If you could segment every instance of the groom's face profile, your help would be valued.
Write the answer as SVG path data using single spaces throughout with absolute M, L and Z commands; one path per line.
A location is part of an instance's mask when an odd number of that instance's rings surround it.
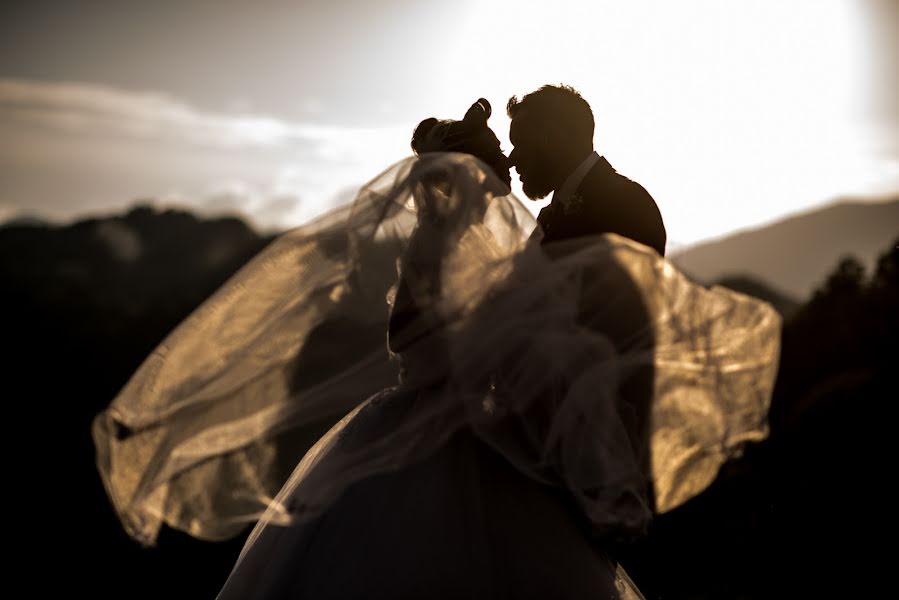
M 525 109 L 517 113 L 511 122 L 509 135 L 513 148 L 509 158 L 510 163 L 515 167 L 521 181 L 524 193 L 531 199 L 536 200 L 543 198 L 553 191 L 555 185 L 552 174 L 551 157 L 549 150 L 550 136 L 545 125 L 538 120 Z

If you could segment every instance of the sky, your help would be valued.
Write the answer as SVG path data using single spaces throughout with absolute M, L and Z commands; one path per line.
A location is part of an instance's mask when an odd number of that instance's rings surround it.
M 424 117 L 457 118 L 480 96 L 495 106 L 490 122 L 508 153 L 507 99 L 551 82 L 572 85 L 591 103 L 596 119 L 595 147 L 623 174 L 643 184 L 657 200 L 668 228 L 669 250 L 757 226 L 846 197 L 875 201 L 899 193 L 899 47 L 899 3 L 892 0 L 721 0 L 635 1 L 414 0 L 196 1 L 145 0 L 42 2 L 4 2 L 0 11 L 0 221 L 25 215 L 59 221 L 119 212 L 139 203 L 186 207 L 206 215 L 239 213 L 260 228 L 287 229 L 352 198 L 359 186 L 408 154 L 411 131 Z M 529 203 L 536 212 L 546 202 Z

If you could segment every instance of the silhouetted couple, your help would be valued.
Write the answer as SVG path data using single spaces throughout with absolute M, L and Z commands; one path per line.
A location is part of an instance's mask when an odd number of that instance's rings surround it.
M 540 213 L 538 220 L 543 243 L 611 233 L 622 235 L 654 249 L 661 255 L 665 255 L 666 233 L 660 212 L 654 200 L 642 186 L 617 173 L 607 160 L 594 151 L 594 117 L 589 104 L 571 87 L 547 85 L 519 100 L 513 96 L 506 105 L 511 122 L 509 138 L 514 148 L 508 158 L 502 154 L 496 135 L 478 118 L 485 113 L 476 110 L 484 101 L 478 101 L 462 121 L 442 121 L 427 119 L 420 124 L 413 140 L 413 148 L 417 153 L 445 151 L 464 152 L 478 157 L 491 167 L 501 180 L 510 181 L 509 166 L 516 167 L 524 193 L 534 201 L 553 193 L 552 201 Z
M 654 514 L 677 506 L 704 489 L 734 450 L 763 435 L 779 343 L 779 317 L 768 305 L 740 295 L 696 285 L 663 260 L 666 233 L 653 198 L 593 151 L 593 115 L 587 103 L 572 88 L 548 86 L 508 103 L 513 150 L 507 158 L 489 127 L 490 103 L 480 98 L 459 121 L 426 119 L 414 130 L 412 146 L 416 156 L 397 163 L 365 186 L 352 204 L 280 237 L 171 335 L 99 420 L 94 431 L 107 459 L 106 484 L 129 531 L 147 536 L 160 521 L 212 540 L 234 534 L 236 525 L 259 519 L 220 598 L 619 598 L 640 596 L 614 559 L 619 549 L 644 536 Z M 398 385 L 368 394 L 382 360 L 379 347 L 366 353 L 362 336 L 346 335 L 319 353 L 307 340 L 336 314 L 346 323 L 382 323 Z M 284 441 L 344 412 L 343 418 L 307 451 L 286 483 L 272 474 Z M 302 391 L 289 386 L 298 362 L 342 355 L 351 358 Z M 554 197 L 536 221 L 510 190 L 510 166 L 515 166 L 529 198 Z M 124 440 L 111 434 L 125 425 L 136 434 Z M 127 457 L 153 456 L 133 467 Z

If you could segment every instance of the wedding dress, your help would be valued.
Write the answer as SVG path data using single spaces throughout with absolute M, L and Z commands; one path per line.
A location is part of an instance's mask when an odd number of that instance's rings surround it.
M 225 539 L 257 523 L 220 597 L 639 597 L 639 593 L 607 552 L 644 534 L 652 515 L 680 505 L 709 486 L 723 463 L 766 434 L 766 417 L 778 361 L 780 321 L 776 311 L 761 301 L 721 288 L 697 285 L 649 248 L 612 234 L 541 248 L 532 215 L 484 165 L 470 155 L 443 153 L 402 160 L 364 186 L 353 203 L 281 236 L 252 260 L 165 339 L 93 425 L 99 469 L 116 510 L 130 536 L 152 545 L 163 523 L 204 539 Z

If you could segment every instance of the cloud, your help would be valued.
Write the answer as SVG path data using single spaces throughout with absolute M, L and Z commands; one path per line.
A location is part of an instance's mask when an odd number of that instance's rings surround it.
M 276 177 L 274 182 L 260 186 L 241 180 L 233 180 L 214 185 L 195 200 L 194 206 L 202 213 L 212 215 L 234 214 L 249 221 L 253 226 L 265 229 L 277 229 L 287 223 L 298 223 L 312 215 L 305 214 L 309 209 L 301 200 L 301 193 L 295 188 L 287 186 L 281 177 Z
M 371 130 L 343 128 L 316 124 L 298 124 L 261 114 L 226 114 L 200 110 L 175 97 L 157 92 L 135 92 L 97 84 L 74 82 L 49 82 L 8 79 L 0 79 L 0 116 L 21 124 L 37 126 L 62 133 L 81 135 L 112 135 L 151 140 L 165 140 L 225 148 L 308 146 L 329 157 L 339 152 L 333 146 L 345 141 L 354 134 L 363 134 Z
M 269 115 L 204 111 L 172 95 L 154 92 L 136 92 L 92 83 L 31 81 L 0 78 L 0 177 L 5 205 L 0 218 L 31 211 L 54 220 L 126 207 L 134 198 L 180 198 L 185 206 L 217 213 L 227 210 L 240 213 L 265 226 L 293 226 L 334 206 L 336 193 L 348 186 L 359 185 L 408 153 L 408 128 L 369 128 L 326 125 L 313 122 L 293 122 Z

